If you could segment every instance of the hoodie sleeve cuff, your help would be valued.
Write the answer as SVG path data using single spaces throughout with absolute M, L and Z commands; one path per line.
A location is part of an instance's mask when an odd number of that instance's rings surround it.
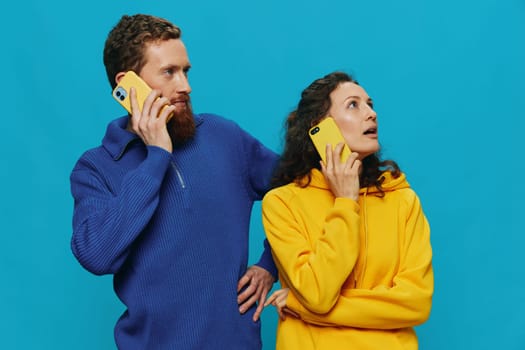
M 357 201 L 354 200 L 349 198 L 341 197 L 336 197 L 335 199 L 334 208 L 336 209 L 340 209 L 344 211 L 346 211 L 350 210 L 358 214 L 360 210 L 360 206 Z

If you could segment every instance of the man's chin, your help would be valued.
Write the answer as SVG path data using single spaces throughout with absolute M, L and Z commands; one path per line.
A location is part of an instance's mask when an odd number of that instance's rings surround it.
M 168 130 L 171 138 L 174 145 L 181 145 L 192 139 L 195 134 L 195 124 L 193 115 L 191 107 L 188 107 L 180 111 L 176 111 L 168 123 Z

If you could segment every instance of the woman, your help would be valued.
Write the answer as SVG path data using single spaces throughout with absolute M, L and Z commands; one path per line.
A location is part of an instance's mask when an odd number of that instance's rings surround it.
M 412 327 L 424 323 L 430 314 L 433 286 L 432 256 L 429 227 L 416 193 L 411 189 L 395 161 L 380 161 L 377 122 L 377 117 L 370 98 L 362 87 L 346 73 L 335 72 L 315 81 L 303 91 L 297 110 L 288 116 L 285 149 L 273 180 L 273 188 L 263 199 L 263 223 L 279 272 L 282 289 L 274 293 L 265 304 L 275 304 L 281 317 L 278 324 L 276 349 L 390 349 L 418 349 L 417 338 Z M 323 119 L 333 117 L 352 153 L 344 164 L 339 160 L 344 144 L 326 146 L 326 165 L 322 162 L 307 134 L 309 129 Z

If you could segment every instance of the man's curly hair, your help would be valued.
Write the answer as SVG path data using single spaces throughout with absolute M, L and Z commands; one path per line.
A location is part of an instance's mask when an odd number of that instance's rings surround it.
M 132 70 L 138 74 L 146 63 L 145 50 L 149 43 L 172 39 L 179 39 L 181 36 L 181 29 L 165 19 L 149 15 L 137 14 L 132 16 L 124 15 L 110 32 L 106 40 L 103 55 L 103 59 L 108 79 L 113 89 L 116 86 L 115 77 L 117 73 Z

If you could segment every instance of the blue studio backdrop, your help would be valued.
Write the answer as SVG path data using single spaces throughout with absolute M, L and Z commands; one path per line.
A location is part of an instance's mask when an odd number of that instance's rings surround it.
M 193 67 L 190 76 L 194 109 L 198 112 L 215 112 L 234 120 L 277 152 L 281 150 L 283 119 L 297 104 L 301 91 L 313 80 L 336 69 L 353 73 L 375 101 L 384 156 L 398 161 L 421 200 L 431 225 L 436 286 L 431 318 L 418 329 L 421 349 L 525 349 L 525 281 L 523 277 L 525 232 L 518 222 L 525 190 L 522 184 L 525 116 L 525 0 L 438 1 L 355 1 L 351 0 L 325 1 L 162 1 L 140 2 L 93 1 L 74 3 L 30 0 L 5 3 L 0 27 L 3 34 L 1 95 L 3 99 L 1 137 L 0 266 L 2 274 L 0 293 L 0 349 L 114 349 L 113 327 L 124 308 L 113 293 L 111 276 L 95 277 L 81 268 L 70 251 L 72 200 L 69 190 L 69 173 L 82 151 L 99 144 L 108 122 L 124 113 L 120 106 L 112 100 L 102 61 L 102 50 L 106 35 L 122 14 L 148 13 L 164 17 L 181 26 Z M 270 307 L 263 312 L 263 349 L 274 349 L 277 316 Z M 258 204 L 253 211 L 250 255 L 252 263 L 261 251 L 263 235 Z

